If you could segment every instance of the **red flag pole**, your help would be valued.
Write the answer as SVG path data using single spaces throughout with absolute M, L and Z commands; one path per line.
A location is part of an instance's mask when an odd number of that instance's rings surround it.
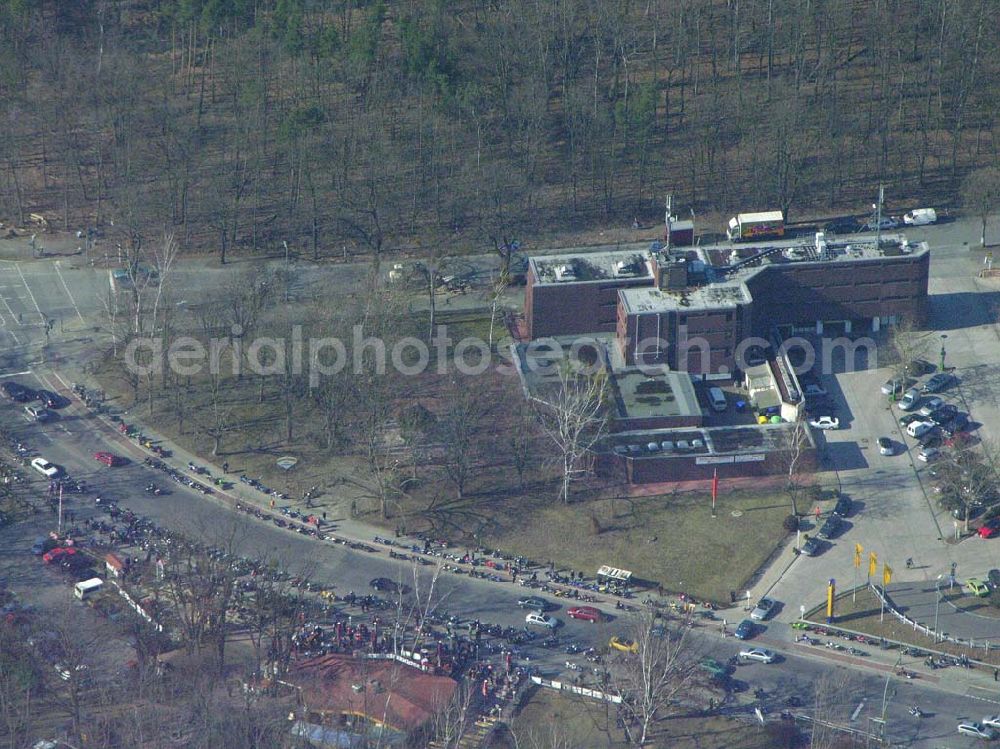
M 717 468 L 715 468 L 713 473 L 712 486 L 712 516 L 715 517 L 716 515 L 716 506 L 718 491 L 718 477 Z

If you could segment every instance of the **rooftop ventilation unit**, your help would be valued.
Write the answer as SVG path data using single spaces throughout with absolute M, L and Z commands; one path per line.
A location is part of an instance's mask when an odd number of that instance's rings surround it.
M 555 277 L 557 281 L 573 281 L 577 279 L 576 274 L 572 266 L 566 265 L 560 265 L 555 268 Z

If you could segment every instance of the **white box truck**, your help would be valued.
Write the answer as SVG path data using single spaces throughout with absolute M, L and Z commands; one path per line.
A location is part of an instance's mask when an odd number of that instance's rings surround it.
M 922 208 L 913 210 L 904 214 L 903 219 L 905 225 L 920 226 L 936 223 L 937 219 L 936 210 L 932 208 Z
M 731 241 L 745 241 L 763 238 L 779 238 L 783 236 L 785 229 L 782 211 L 769 211 L 754 213 L 742 213 L 730 219 L 727 229 L 727 235 Z

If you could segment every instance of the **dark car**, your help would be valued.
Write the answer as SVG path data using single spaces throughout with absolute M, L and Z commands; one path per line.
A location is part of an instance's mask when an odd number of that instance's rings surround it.
M 525 608 L 544 611 L 549 608 L 550 604 L 545 599 L 538 596 L 526 596 L 518 599 L 518 606 Z
M 820 529 L 817 535 L 822 539 L 829 540 L 835 538 L 841 532 L 843 524 L 840 518 L 835 515 L 831 515 L 826 521 Z
M 35 394 L 37 399 L 41 401 L 46 407 L 56 409 L 60 408 L 68 403 L 63 397 L 49 390 L 42 389 L 35 392 Z
M 848 496 L 840 495 L 833 510 L 833 515 L 841 517 L 846 517 L 852 512 L 852 501 Z
M 948 422 L 940 427 L 947 436 L 952 436 L 957 433 L 966 431 L 970 425 L 969 417 L 962 413 L 958 413 Z
M 918 444 L 921 449 L 939 448 L 942 444 L 942 437 L 933 431 L 926 434 L 920 439 Z
M 987 581 L 990 586 L 995 590 L 1000 589 L 1000 569 L 994 569 L 989 570 L 987 574 Z
M 934 372 L 935 366 L 923 359 L 914 359 L 906 365 L 906 374 L 911 377 L 917 377 Z
M 5 396 L 17 402 L 26 403 L 35 400 L 35 392 L 29 388 L 15 382 L 5 382 L 0 387 Z
M 899 418 L 899 423 L 901 427 L 905 427 L 912 423 L 916 421 L 922 420 L 922 418 L 919 414 L 915 413 L 908 413 Z
M 946 404 L 929 415 L 929 420 L 939 426 L 948 423 L 956 417 L 958 413 L 958 407 L 952 404 Z
M 750 639 L 755 632 L 756 626 L 752 620 L 748 619 L 745 619 L 740 622 L 735 631 L 734 636 L 738 639 L 743 640 Z
M 942 391 L 948 387 L 952 382 L 952 375 L 943 372 L 939 372 L 928 379 L 921 389 L 923 393 L 937 393 Z
M 815 538 L 810 537 L 806 539 L 801 548 L 801 553 L 806 556 L 815 556 L 819 554 L 822 547 L 820 542 Z
M 380 592 L 385 592 L 405 594 L 409 592 L 409 587 L 403 584 L 396 583 L 396 582 L 384 577 L 380 577 L 370 581 L 369 586 Z
M 822 232 L 830 234 L 847 234 L 858 233 L 860 226 L 855 218 L 840 218 L 829 221 L 822 225 Z

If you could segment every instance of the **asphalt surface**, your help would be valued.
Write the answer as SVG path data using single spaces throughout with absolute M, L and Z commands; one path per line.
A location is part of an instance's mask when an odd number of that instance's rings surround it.
M 772 713 L 782 709 L 789 694 L 805 698 L 796 712 L 809 713 L 810 687 L 827 679 L 849 679 L 832 712 L 834 722 L 863 731 L 871 729 L 870 719 L 881 717 L 887 658 L 847 659 L 828 652 L 818 653 L 793 643 L 786 622 L 797 615 L 798 602 L 817 603 L 830 572 L 849 580 L 852 568 L 844 563 L 858 533 L 865 532 L 866 548 L 875 548 L 879 538 L 897 557 L 928 557 L 927 538 L 939 542 L 942 551 L 934 557 L 932 575 L 958 557 L 962 568 L 996 564 L 975 551 L 941 544 L 940 522 L 922 494 L 918 467 L 904 458 L 879 460 L 865 443 L 893 427 L 884 409 L 867 411 L 866 402 L 856 396 L 885 378 L 880 371 L 832 376 L 857 420 L 875 419 L 861 431 L 856 424 L 830 437 L 830 444 L 849 443 L 829 451 L 847 490 L 859 501 L 860 512 L 851 519 L 853 528 L 822 562 L 805 560 L 771 583 L 787 606 L 760 640 L 787 656 L 782 663 L 739 666 L 733 678 L 748 685 L 734 708 L 745 712 L 750 704 L 763 704 Z M 338 594 L 369 592 L 368 580 L 381 576 L 404 580 L 413 576 L 411 565 L 310 539 L 233 512 L 227 504 L 171 484 L 171 495 L 156 498 L 141 491 L 150 480 L 164 486 L 163 475 L 136 463 L 111 470 L 92 459 L 97 449 L 123 453 L 119 438 L 76 402 L 47 425 L 28 423 L 19 405 L 3 402 L 1 418 L 41 454 L 99 489 L 102 494 L 164 526 L 212 540 L 237 527 L 246 554 L 279 559 L 288 571 L 334 586 Z M 84 257 L 0 262 L 0 376 L 65 394 L 85 364 L 103 355 L 104 304 L 109 288 L 107 268 L 91 267 Z M 931 747 L 976 745 L 954 733 L 957 720 L 1000 711 L 992 691 L 930 676 L 911 681 L 890 677 L 886 713 L 889 735 L 899 744 Z M 977 303 L 970 303 L 969 270 L 955 271 L 968 247 L 943 241 L 932 266 L 935 323 L 950 321 L 949 362 L 960 368 L 982 367 L 995 343 L 957 326 L 946 308 L 954 302 L 975 315 L 969 327 L 989 328 Z M 521 626 L 524 615 L 515 602 L 526 590 L 508 585 L 445 574 L 439 591 L 443 609 L 482 621 Z M 289 300 L 319 289 L 333 295 L 353 292 L 368 270 L 363 265 L 314 268 L 295 264 Z M 222 287 L 231 270 L 197 266 L 179 268 L 176 299 L 182 309 Z M 603 645 L 616 630 L 616 622 L 595 626 L 566 619 L 561 608 L 552 613 L 564 622 L 559 635 L 586 644 Z M 698 647 L 723 661 L 739 649 L 732 640 L 723 641 L 713 628 L 698 630 Z M 923 500 L 921 526 L 900 539 L 885 529 Z M 962 386 L 980 421 L 989 421 L 977 411 L 995 395 L 978 380 L 976 388 Z M 563 653 L 527 652 L 544 671 L 555 675 L 567 658 Z M 36 528 L 2 531 L 6 552 L 36 535 Z M 459 272 L 484 274 L 496 258 L 485 255 L 461 261 L 469 266 Z M 974 222 L 960 227 L 932 227 L 924 231 L 933 243 L 935 232 L 959 231 L 975 235 Z M 478 306 L 482 300 L 473 294 L 455 298 L 454 305 Z M 912 703 L 931 713 L 919 721 L 905 713 Z M 97 509 L 73 499 L 79 518 Z M 759 686 L 765 693 L 762 703 L 747 695 Z

